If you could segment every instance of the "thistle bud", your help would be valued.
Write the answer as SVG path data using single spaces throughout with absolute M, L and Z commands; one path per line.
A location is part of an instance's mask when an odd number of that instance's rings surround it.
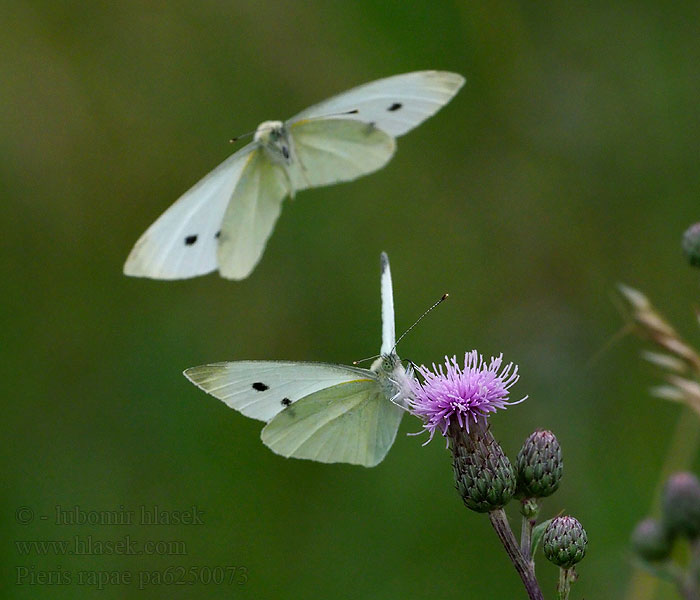
M 692 539 L 697 537 L 700 533 L 700 483 L 694 474 L 687 472 L 680 472 L 671 476 L 666 483 L 662 503 L 664 519 L 669 530 L 673 533 L 680 534 Z
M 518 454 L 516 462 L 517 486 L 516 495 L 521 498 L 537 498 L 549 496 L 555 492 L 559 486 L 563 472 L 563 464 L 560 445 L 553 433 L 546 430 L 536 430 L 527 439 Z
M 512 499 L 516 484 L 514 470 L 508 458 L 487 427 L 473 426 L 468 433 L 462 428 L 451 427 L 448 436 L 450 438 L 453 455 L 453 468 L 456 487 L 467 507 L 477 512 L 489 512 L 503 507 Z
M 660 561 L 666 559 L 670 554 L 672 547 L 672 536 L 663 524 L 657 520 L 652 518 L 647 518 L 639 523 L 634 530 L 631 537 L 631 544 L 634 552 L 642 558 L 648 561 Z
M 685 255 L 691 266 L 700 267 L 700 223 L 696 223 L 688 228 L 683 235 L 682 242 L 682 248 Z
M 543 550 L 547 559 L 560 567 L 568 569 L 580 561 L 585 555 L 587 543 L 587 536 L 585 530 L 575 518 L 568 516 L 554 518 L 546 528 L 543 538 Z

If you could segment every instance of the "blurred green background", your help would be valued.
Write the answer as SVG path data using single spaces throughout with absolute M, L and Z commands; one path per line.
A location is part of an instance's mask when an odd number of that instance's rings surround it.
M 650 397 L 647 388 L 659 378 L 638 356 L 639 342 L 631 336 L 604 350 L 623 322 L 611 298 L 618 280 L 643 289 L 691 341 L 698 341 L 691 308 L 698 295 L 698 277 L 680 258 L 680 234 L 699 214 L 700 5 L 696 2 L 538 3 L 492 2 L 101 2 L 5 1 L 0 9 L 0 176 L 3 396 L 3 563 L 7 598 L 525 598 L 524 591 L 485 517 L 466 511 L 453 488 L 449 455 L 440 440 L 422 448 L 418 420 L 406 418 L 388 458 L 375 469 L 280 459 L 260 443 L 260 423 L 245 418 L 190 385 L 180 373 L 188 366 L 223 360 L 272 358 L 346 363 L 376 353 L 379 347 L 379 252 L 386 249 L 392 261 L 398 332 L 447 290 L 452 298 L 403 340 L 398 354 L 421 363 L 475 348 L 520 364 L 521 377 L 512 394 L 530 399 L 491 419 L 494 431 L 512 457 L 534 427 L 552 428 L 563 446 L 566 468 L 561 491 L 544 502 L 544 517 L 564 510 L 580 519 L 590 535 L 589 554 L 580 566 L 575 598 L 622 598 L 632 574 L 626 541 L 635 522 L 647 514 L 680 408 Z M 213 275 L 175 283 L 125 278 L 121 266 L 137 238 L 181 193 L 232 152 L 227 140 L 267 119 L 283 119 L 337 92 L 380 77 L 427 67 L 456 71 L 468 78 L 461 93 L 437 115 L 399 141 L 397 154 L 384 170 L 353 183 L 306 191 L 286 205 L 261 263 L 249 279 L 236 284 Z M 246 585 L 108 585 L 102 591 L 87 585 L 16 585 L 18 565 L 33 573 L 63 571 L 162 572 L 169 567 L 245 566 L 249 572 Z M 184 541 L 186 556 L 20 556 L 15 540 L 71 540 L 76 535 L 95 540 Z M 171 511 L 199 507 L 203 525 L 56 525 L 55 509 L 138 510 L 141 505 Z M 553 599 L 556 570 L 541 558 L 537 568 L 546 596 Z M 33 523 L 19 524 L 16 512 L 22 505 L 34 511 Z

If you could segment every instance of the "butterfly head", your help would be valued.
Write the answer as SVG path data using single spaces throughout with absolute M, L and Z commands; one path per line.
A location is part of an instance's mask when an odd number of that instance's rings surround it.
M 282 121 L 265 121 L 259 125 L 255 133 L 254 140 L 264 148 L 268 156 L 274 163 L 286 165 L 291 164 L 293 152 L 291 139 L 287 130 Z
M 382 354 L 375 360 L 370 368 L 378 374 L 390 374 L 395 370 L 397 366 L 401 366 L 401 362 L 395 351 L 388 354 Z
M 376 359 L 371 368 L 377 375 L 380 384 L 386 397 L 399 406 L 406 406 L 406 399 L 412 395 L 410 381 L 412 377 L 412 369 L 406 370 L 396 352 L 391 353 L 382 355 Z

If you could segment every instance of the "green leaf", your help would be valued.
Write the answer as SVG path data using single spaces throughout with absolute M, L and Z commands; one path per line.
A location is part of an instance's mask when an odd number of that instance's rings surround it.
M 534 557 L 539 544 L 542 538 L 547 527 L 552 520 L 553 519 L 549 519 L 535 526 L 532 531 L 531 540 L 531 556 Z

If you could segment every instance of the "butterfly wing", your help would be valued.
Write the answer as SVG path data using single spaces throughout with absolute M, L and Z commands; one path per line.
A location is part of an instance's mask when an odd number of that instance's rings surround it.
M 276 361 L 239 361 L 217 363 L 189 368 L 183 374 L 195 385 L 248 417 L 267 422 L 286 407 L 317 391 L 346 382 L 375 377 L 373 373 L 364 369 L 331 364 Z
M 217 269 L 218 234 L 226 208 L 238 183 L 250 153 L 254 150 L 254 146 L 248 145 L 232 155 L 187 191 L 149 227 L 137 242 L 128 257 L 123 269 L 126 275 L 159 279 L 182 279 L 205 274 Z
M 306 109 L 291 119 L 289 124 L 306 119 L 338 115 L 338 118 L 359 120 L 366 123 L 372 123 L 395 138 L 404 134 L 434 114 L 452 99 L 466 81 L 460 74 L 443 71 L 430 70 L 407 73 L 378 80 L 359 86 Z M 343 114 L 349 111 L 358 111 L 351 114 Z
M 300 400 L 274 417 L 262 430 L 261 439 L 274 452 L 283 456 L 329 463 L 342 462 L 371 467 L 381 462 L 394 442 L 403 413 L 402 409 L 387 400 L 377 380 L 368 378 L 339 384 L 318 391 Z
M 246 278 L 258 263 L 280 213 L 282 201 L 290 190 L 290 183 L 284 170 L 270 161 L 263 148 L 258 148 L 249 155 L 246 163 L 223 216 L 217 254 L 219 270 L 222 276 L 238 280 Z
M 395 322 L 392 281 L 389 260 L 386 253 L 382 252 L 380 257 L 381 269 L 381 292 L 382 314 L 382 343 L 380 353 L 383 355 L 388 355 L 393 351 L 395 343 Z
M 395 141 L 391 136 L 370 124 L 346 119 L 318 119 L 299 121 L 290 126 L 289 131 L 293 141 L 295 161 L 287 168 L 295 190 L 352 180 L 380 169 L 390 160 L 395 150 Z

